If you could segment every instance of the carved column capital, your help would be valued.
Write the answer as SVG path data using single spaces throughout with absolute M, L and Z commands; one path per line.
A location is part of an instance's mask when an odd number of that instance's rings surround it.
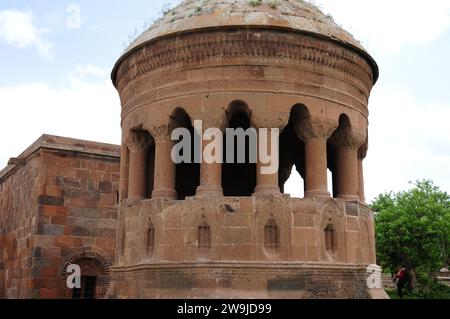
M 151 140 L 148 134 L 147 135 L 145 131 L 136 130 L 132 130 L 125 138 L 124 140 L 124 144 L 128 147 L 130 151 L 140 151 L 146 148 L 151 144 Z
M 367 155 L 368 149 L 368 142 L 366 139 L 366 142 L 360 146 L 359 150 L 358 151 L 358 159 L 361 160 L 365 159 Z
M 161 141 L 166 141 L 171 140 L 171 135 L 172 131 L 174 128 L 172 125 L 168 124 L 161 124 L 163 125 L 158 125 L 147 127 L 146 128 L 151 134 L 155 140 L 156 142 Z
M 350 127 L 345 127 L 335 131 L 331 137 L 331 142 L 333 146 L 338 147 L 350 148 L 354 149 L 358 149 L 367 141 L 367 137 L 365 133 L 362 133 Z
M 318 119 L 310 118 L 295 125 L 295 130 L 298 136 L 301 140 L 305 142 L 317 138 L 323 138 L 328 139 L 333 133 L 337 128 L 337 124 L 333 122 L 326 119 Z

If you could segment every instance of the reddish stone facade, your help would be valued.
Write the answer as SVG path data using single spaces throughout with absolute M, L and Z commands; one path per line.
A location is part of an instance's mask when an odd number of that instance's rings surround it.
M 116 63 L 111 77 L 122 102 L 122 138 L 120 150 L 115 146 L 47 137 L 40 139 L 45 144 L 26 152 L 0 175 L 1 199 L 2 268 L 0 294 L 6 297 L 69 297 L 75 293 L 64 286 L 65 267 L 73 262 L 79 264 L 85 277 L 82 294 L 95 286 L 95 297 L 124 298 L 384 298 L 384 290 L 368 285 L 369 269 L 376 269 L 373 213 L 365 203 L 363 163 L 368 147 L 368 103 L 371 90 L 378 77 L 378 67 L 371 57 L 353 37 L 313 6 L 303 1 L 278 0 L 275 5 L 264 1 L 252 4 L 246 0 L 186 0 L 172 10 L 136 40 Z M 263 161 L 235 166 L 224 163 L 174 163 L 170 155 L 175 142 L 170 136 L 175 128 L 183 128 L 192 133 L 194 120 L 202 120 L 203 130 L 215 127 L 226 140 L 228 128 L 280 129 L 280 168 L 276 173 L 262 174 Z M 284 192 L 284 185 L 294 167 L 305 181 L 305 198 L 292 198 Z M 332 172 L 332 181 L 328 181 L 327 170 Z
M 65 266 L 69 263 L 78 263 L 94 269 L 93 277 L 97 276 L 95 297 L 102 297 L 106 292 L 108 282 L 107 273 L 114 258 L 115 238 L 119 176 L 119 150 L 118 146 L 44 135 L 31 146 L 18 158 L 10 160 L 9 164 L 0 174 L 0 298 L 61 298 L 72 297 L 72 293 L 66 290 L 65 281 Z
M 378 77 L 378 68 L 374 60 L 354 38 L 311 4 L 301 1 L 280 0 L 274 5 L 264 1 L 252 4 L 246 0 L 186 0 L 169 12 L 139 37 L 117 62 L 112 73 L 112 80 L 120 95 L 122 107 L 122 134 L 120 200 L 115 264 L 111 269 L 111 283 L 108 295 L 112 298 L 197 298 L 201 297 L 220 298 L 258 297 L 265 298 L 375 298 L 386 296 L 381 288 L 374 289 L 367 283 L 369 267 L 376 268 L 373 212 L 365 205 L 363 164 L 368 144 L 368 103 L 371 90 Z M 171 157 L 174 129 L 182 128 L 192 132 L 196 120 L 202 120 L 202 135 L 209 128 L 219 129 L 219 135 L 227 139 L 227 128 L 280 129 L 280 169 L 276 173 L 264 174 L 260 169 L 262 161 L 235 166 L 221 163 L 175 164 Z M 305 198 L 293 198 L 283 193 L 284 185 L 294 167 L 305 181 Z M 332 182 L 327 179 L 327 169 L 332 172 Z M 209 141 L 203 141 L 203 150 L 207 149 Z M 327 191 L 330 183 L 334 192 Z

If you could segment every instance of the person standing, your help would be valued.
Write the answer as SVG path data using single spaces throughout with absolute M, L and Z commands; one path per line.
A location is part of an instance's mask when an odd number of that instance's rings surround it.
M 403 266 L 399 266 L 398 269 L 397 273 L 394 277 L 394 281 L 397 287 L 397 291 L 399 298 L 403 299 L 403 289 L 405 285 L 406 279 L 406 270 L 404 266 L 402 265 Z

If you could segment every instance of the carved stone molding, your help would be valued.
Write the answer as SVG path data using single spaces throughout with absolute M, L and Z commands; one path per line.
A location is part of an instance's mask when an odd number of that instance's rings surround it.
M 149 44 L 131 53 L 120 65 L 117 71 L 115 85 L 120 90 L 131 81 L 148 73 L 166 68 L 185 67 L 211 64 L 236 63 L 242 64 L 245 60 L 248 64 L 252 61 L 261 63 L 262 59 L 274 59 L 273 63 L 288 65 L 309 65 L 313 67 L 331 71 L 342 72 L 363 83 L 365 87 L 370 88 L 373 83 L 373 75 L 369 64 L 364 58 L 355 52 L 331 42 L 323 46 L 323 41 L 313 37 L 284 31 L 266 30 L 244 30 L 240 29 L 236 32 L 224 31 L 214 31 L 190 33 L 169 37 Z M 277 41 L 273 41 L 273 34 L 276 34 Z
M 283 92 L 291 94 L 300 94 L 304 97 L 308 97 L 319 98 L 346 106 L 356 110 L 366 117 L 368 116 L 367 107 L 367 97 L 362 97 L 358 98 L 335 88 L 320 87 L 320 94 L 318 94 L 319 87 L 308 83 L 293 82 L 286 80 L 274 80 L 228 79 L 213 79 L 215 80 L 188 82 L 178 83 L 143 91 L 139 94 L 136 94 L 135 90 L 126 90 L 130 93 L 121 93 L 123 102 L 122 109 L 122 117 L 126 116 L 135 109 L 136 109 L 157 101 L 192 94 L 202 94 L 214 92 L 250 91 L 253 92 Z M 299 103 L 302 98 L 299 97 Z

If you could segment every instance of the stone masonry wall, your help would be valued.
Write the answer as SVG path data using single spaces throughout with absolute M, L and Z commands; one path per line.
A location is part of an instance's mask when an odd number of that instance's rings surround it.
M 26 298 L 30 297 L 30 289 L 32 282 L 31 278 L 32 276 L 31 268 L 33 251 L 32 246 L 32 237 L 35 226 L 38 207 L 37 202 L 40 180 L 40 161 L 39 157 L 32 157 L 25 166 L 20 166 L 13 174 L 6 178 L 5 177 L 0 178 L 0 298 Z
M 38 197 L 39 210 L 37 231 L 34 237 L 33 288 L 33 298 L 56 298 L 60 296 L 62 265 L 73 256 L 83 251 L 94 251 L 111 263 L 114 256 L 117 209 L 115 208 L 119 178 L 119 162 L 117 158 L 91 156 L 45 151 L 42 155 L 43 169 L 46 173 L 44 192 Z
M 7 168 L 0 173 L 0 298 L 60 298 L 69 296 L 62 288 L 65 280 L 63 275 L 64 265 L 68 260 L 77 262 L 75 256 L 90 256 L 108 267 L 114 259 L 119 175 L 119 148 L 113 145 L 88 142 L 49 136 L 44 135 L 18 158 L 11 160 Z

